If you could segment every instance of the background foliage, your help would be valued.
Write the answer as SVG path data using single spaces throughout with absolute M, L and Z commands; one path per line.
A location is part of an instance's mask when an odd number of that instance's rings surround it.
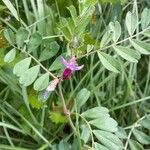
M 139 150 L 150 149 L 150 130 L 150 107 L 149 103 L 150 97 L 150 61 L 149 57 L 150 51 L 150 4 L 149 0 L 80 0 L 25 0 L 21 1 L 17 0 L 2 0 L 0 3 L 0 142 L 0 149 L 13 150 L 31 150 L 29 149 L 42 150 L 50 149 L 67 150 L 91 149 L 98 150 L 117 150 L 124 149 Z M 60 76 L 64 68 L 59 58 L 63 56 L 69 59 L 73 53 L 76 55 L 78 64 L 84 64 L 84 68 L 80 71 L 73 74 L 70 80 L 66 81 L 62 81 L 62 90 L 66 105 L 71 113 L 71 119 L 75 129 L 70 126 L 68 118 L 64 113 L 58 86 L 55 91 L 51 92 L 47 100 L 43 99 L 43 94 L 49 83 L 55 76 Z

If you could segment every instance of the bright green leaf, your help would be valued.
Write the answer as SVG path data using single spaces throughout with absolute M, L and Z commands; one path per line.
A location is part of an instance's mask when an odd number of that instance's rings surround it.
M 87 7 L 94 6 L 98 1 L 99 0 L 87 0 L 83 1 L 86 3 L 84 3 L 85 7 Z
M 80 15 L 82 16 L 78 19 L 78 29 L 77 27 L 75 31 L 79 38 L 81 35 L 82 35 L 86 28 L 86 27 L 90 21 L 90 20 L 95 9 L 94 5 L 93 7 L 92 5 L 89 9 L 88 7 L 88 11 L 87 8 L 85 13 L 82 14 L 84 15 Z
M 144 32 L 143 33 L 145 36 L 150 37 L 150 29 L 149 29 Z
M 28 95 L 29 102 L 32 107 L 32 108 L 39 109 L 43 108 L 44 107 L 44 103 L 38 100 L 38 97 L 36 91 L 30 89 L 29 94 L 28 93 L 29 97 Z
M 127 133 L 126 133 L 124 128 L 120 127 L 118 127 L 118 130 L 114 133 L 121 139 L 127 139 Z
M 72 18 L 76 26 L 77 20 L 77 13 L 76 8 L 72 5 L 68 7 L 68 9 L 70 12 Z
M 50 115 L 49 119 L 50 117 L 51 121 L 57 124 L 62 123 L 64 123 L 68 121 L 67 117 L 65 116 L 59 112 L 51 112 Z
M 61 56 L 63 55 L 59 56 L 54 60 L 49 69 L 51 71 L 53 71 L 58 70 L 63 68 L 64 66 L 61 62 Z

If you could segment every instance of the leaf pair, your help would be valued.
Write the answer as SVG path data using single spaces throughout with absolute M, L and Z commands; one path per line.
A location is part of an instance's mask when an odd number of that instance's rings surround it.
M 30 65 L 31 61 L 31 58 L 28 58 L 24 59 L 16 64 L 14 68 L 13 73 L 17 75 L 19 78 L 20 76 L 19 81 L 19 82 L 25 86 L 28 86 L 32 84 L 35 80 L 39 72 L 40 67 L 39 66 L 39 65 L 32 67 L 29 69 L 28 69 Z
M 40 33 L 38 32 L 33 33 L 29 39 L 29 34 L 28 30 L 25 30 L 27 29 L 21 27 L 21 29 L 20 27 L 16 34 L 16 42 L 17 46 L 19 49 L 23 47 L 23 46 L 26 41 L 27 47 L 29 52 L 32 52 L 33 51 L 41 45 L 42 41 L 42 37 Z
M 22 85 L 27 86 L 31 85 L 35 80 L 34 87 L 34 89 L 38 91 L 40 91 L 44 89 L 48 86 L 49 80 L 49 75 L 48 73 L 44 74 L 41 76 L 36 80 L 37 77 L 40 69 L 40 66 L 38 65 L 34 66 L 30 68 L 29 67 L 31 63 L 31 58 L 26 58 L 22 60 L 16 64 L 13 70 L 13 73 L 17 75 L 19 77 L 19 81 Z
M 110 149 L 113 150 L 118 150 L 123 147 L 121 140 L 114 134 L 110 132 L 116 132 L 118 130 L 117 123 L 114 119 L 112 119 L 108 113 L 109 112 L 107 108 L 103 107 L 97 107 L 90 109 L 82 113 L 82 117 L 84 117 L 88 119 L 90 119 L 89 124 L 92 125 L 92 129 L 94 127 L 98 128 L 92 131 L 100 143 L 94 143 L 95 150 L 103 149 L 106 150 Z M 87 141 L 86 137 L 83 136 L 83 134 L 81 134 L 84 141 Z M 88 136 L 87 134 L 85 135 Z M 87 133 L 89 132 L 85 132 Z M 90 135 L 90 132 L 89 133 Z

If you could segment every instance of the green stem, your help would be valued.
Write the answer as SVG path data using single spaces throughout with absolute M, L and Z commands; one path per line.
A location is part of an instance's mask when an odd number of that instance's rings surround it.
M 119 106 L 115 107 L 111 109 L 110 110 L 110 111 L 114 111 L 119 109 L 127 107 L 135 104 L 141 102 L 148 100 L 150 100 L 150 96 L 147 97 L 143 98 L 142 98 L 138 100 L 133 101 Z
M 77 135 L 77 132 L 75 127 L 71 119 L 71 115 L 69 111 L 66 106 L 66 105 L 62 91 L 61 82 L 61 80 L 58 85 L 60 95 L 63 107 L 64 113 L 67 117 L 69 121 L 69 123 L 73 130 L 76 135 Z
M 73 113 L 74 115 L 78 115 L 87 125 L 90 131 L 92 142 L 92 150 L 94 149 L 94 138 L 91 126 L 90 125 L 86 119 L 81 115 L 77 113 Z
M 145 119 L 146 116 L 143 116 L 143 117 L 139 119 L 133 124 L 131 129 L 128 135 L 125 145 L 124 150 L 127 150 L 128 144 L 131 136 L 134 129 L 141 120 Z
M 141 34 L 150 29 L 150 25 L 149 27 L 140 32 L 139 32 L 136 34 L 127 38 L 117 42 L 118 43 L 114 43 L 108 46 L 98 49 L 86 54 L 79 57 L 76 59 L 82 59 L 80 58 L 86 57 L 99 51 L 105 50 L 109 48 L 113 48 L 112 47 L 122 43 L 131 39 Z

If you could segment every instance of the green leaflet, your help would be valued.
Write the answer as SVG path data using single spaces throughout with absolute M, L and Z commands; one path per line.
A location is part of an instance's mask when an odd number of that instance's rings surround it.
M 105 137 L 103 137 L 99 132 L 98 133 L 96 129 L 95 131 L 93 131 L 94 134 L 99 141 L 106 147 L 110 150 L 119 150 L 119 145 L 118 145 L 113 142 L 109 140 Z
M 134 48 L 140 52 L 142 54 L 149 55 L 150 53 L 150 44 L 145 43 L 145 42 L 134 39 L 130 40 L 130 41 Z
M 21 48 L 23 45 L 25 41 L 25 39 L 26 41 L 29 33 L 26 29 L 21 27 L 21 29 L 20 27 L 16 34 L 16 41 L 18 48 Z
M 42 91 L 43 90 L 48 86 L 49 82 L 49 73 L 46 73 L 42 75 L 35 81 L 34 85 L 34 89 L 38 91 Z
M 94 150 L 110 150 L 108 148 L 96 142 L 94 144 Z
M 89 129 L 88 126 L 84 125 L 82 127 L 81 139 L 85 142 L 83 143 L 87 143 L 89 139 L 91 134 Z
M 46 47 L 45 50 L 43 50 L 41 54 L 39 59 L 40 61 L 44 61 L 53 57 L 58 53 L 60 47 L 57 43 L 56 41 L 52 42 L 51 42 L 49 46 L 50 47 Z
M 148 145 L 149 143 L 150 145 L 150 136 L 147 135 L 141 131 L 140 131 L 136 129 L 135 130 L 134 128 L 133 133 L 136 138 L 140 143 Z
M 116 135 L 109 132 L 104 131 L 100 130 L 94 130 L 92 131 L 98 134 L 99 134 L 105 138 L 109 140 L 115 144 L 119 146 L 119 148 L 123 148 L 123 146 L 124 146 L 122 142 Z
M 61 140 L 58 146 L 58 150 L 69 150 L 69 145 L 66 141 L 62 140 L 62 142 Z
M 100 116 L 99 118 L 92 120 L 89 122 L 90 124 L 98 128 L 99 129 L 111 132 L 116 132 L 118 130 L 117 127 L 118 124 L 117 123 L 115 120 L 107 116 Z
M 115 22 L 110 22 L 109 25 L 110 29 L 112 32 L 112 38 L 115 43 L 117 42 L 121 34 L 121 27 L 119 22 L 117 21 Z
M 36 79 L 39 72 L 40 66 L 38 65 L 33 67 L 32 67 L 26 71 L 24 71 L 26 72 L 22 74 L 19 80 L 19 82 L 25 86 L 28 86 L 32 84 L 35 80 Z
M 109 110 L 107 108 L 103 107 L 96 107 L 92 108 L 82 113 L 81 115 L 87 118 L 99 118 L 100 115 L 104 115 L 108 114 Z
M 14 43 L 14 34 L 12 30 L 11 29 L 7 29 L 5 30 L 4 31 L 4 35 L 7 40 L 9 43 L 9 44 L 13 45 Z
M 145 8 L 142 13 L 141 16 L 141 22 L 142 30 L 146 29 L 150 23 L 150 17 L 149 19 L 150 9 Z
M 17 76 L 21 76 L 29 67 L 31 62 L 31 58 L 26 58 L 20 61 L 14 66 L 13 73 L 17 75 Z
M 126 16 L 126 20 L 124 21 L 126 21 L 126 25 L 129 35 L 132 36 L 136 29 L 138 24 L 138 20 L 136 14 L 134 13 L 128 12 Z
M 119 73 L 121 70 L 121 66 L 119 62 L 113 57 L 107 54 L 102 52 L 98 52 L 98 55 L 104 67 L 109 70 L 114 72 Z
M 35 49 L 41 45 L 42 41 L 42 37 L 40 33 L 38 32 L 36 32 L 32 34 L 29 40 L 28 47 L 28 51 L 31 52 L 35 50 Z
M 132 141 L 130 138 L 129 143 L 131 150 L 144 150 L 144 149 L 141 144 L 140 145 L 137 141 L 133 140 Z
M 108 31 L 106 31 L 101 40 L 100 47 L 101 48 L 105 47 L 111 40 L 112 36 L 112 33 Z
M 11 50 L 5 55 L 4 60 L 4 61 L 9 63 L 13 61 L 15 59 L 16 53 L 16 49 L 14 48 Z
M 84 88 L 80 90 L 77 95 L 76 98 L 77 107 L 78 109 L 82 107 L 86 102 L 89 98 L 90 96 L 90 91 L 89 91 L 85 88 Z
M 139 58 L 140 60 L 140 54 L 136 51 L 132 49 L 126 47 L 120 46 L 115 46 L 113 47 L 118 54 L 123 58 L 126 60 L 129 60 L 127 61 L 137 63 L 138 61 Z
M 140 123 L 141 125 L 149 130 L 150 130 L 150 115 L 148 115 L 144 118 L 146 119 L 141 120 Z

